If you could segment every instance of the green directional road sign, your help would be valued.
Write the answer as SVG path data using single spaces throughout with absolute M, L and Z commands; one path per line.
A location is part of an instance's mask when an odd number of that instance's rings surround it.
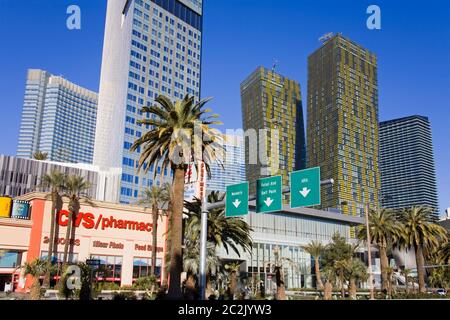
M 282 210 L 282 176 L 274 176 L 257 180 L 256 211 L 258 213 L 277 211 Z
M 248 208 L 249 196 L 248 189 L 249 191 L 249 186 L 248 182 L 244 182 L 236 185 L 227 186 L 226 191 L 226 212 L 225 210 L 226 217 L 242 216 L 248 214 Z
M 311 168 L 290 173 L 290 187 L 291 193 L 290 202 L 291 208 L 304 207 L 320 205 L 321 201 L 320 188 L 320 167 Z

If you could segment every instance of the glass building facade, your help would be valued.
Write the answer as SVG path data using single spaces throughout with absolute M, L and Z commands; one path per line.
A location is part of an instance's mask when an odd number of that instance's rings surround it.
M 258 141 L 247 141 L 245 149 L 246 177 L 250 184 L 250 193 L 254 194 L 256 190 L 256 179 L 268 176 L 281 175 L 285 186 L 289 184 L 289 173 L 295 170 L 304 169 L 306 157 L 304 123 L 300 87 L 299 83 L 274 72 L 263 67 L 259 67 L 241 83 L 241 95 L 243 126 L 247 136 L 249 130 L 256 130 Z M 251 163 L 250 159 L 252 155 L 249 146 L 259 146 L 257 152 L 260 156 L 257 163 Z M 267 156 L 267 163 L 265 163 L 261 155 Z M 267 130 L 267 135 L 263 134 L 261 130 Z M 275 133 L 278 138 L 276 143 Z
M 380 182 L 379 166 L 378 111 L 378 94 L 377 61 L 376 55 L 347 38 L 337 34 L 325 42 L 321 47 L 308 57 L 307 140 L 308 167 L 321 167 L 321 179 L 334 179 L 334 185 L 322 188 L 322 207 L 338 209 L 347 214 L 354 215 L 360 215 L 364 213 L 364 207 L 367 203 L 376 208 L 379 204 Z
M 18 157 L 31 158 L 36 151 L 48 153 L 48 160 L 73 163 L 92 163 L 94 149 L 94 145 L 98 97 L 96 93 L 74 84 L 59 76 L 55 76 L 43 70 L 31 69 L 28 71 L 17 152 Z
M 210 165 L 211 175 L 211 179 L 207 179 L 206 188 L 207 192 L 215 191 L 226 192 L 226 187 L 235 184 L 245 181 L 245 165 L 244 144 L 243 135 L 224 135 L 223 142 L 224 140 L 225 154 L 223 163 L 223 167 L 216 163 L 215 162 Z
M 386 121 L 380 123 L 380 159 L 382 203 L 384 207 L 394 209 L 408 208 L 414 206 L 427 206 L 433 208 L 437 214 L 439 211 L 432 138 L 431 130 L 431 126 L 428 118 L 423 116 L 411 116 L 402 118 Z
M 125 203 L 133 203 L 137 201 L 144 188 L 167 181 L 171 181 L 171 171 L 162 172 L 159 166 L 151 167 L 148 174 L 137 174 L 137 168 L 141 150 L 131 153 L 130 148 L 134 141 L 152 128 L 137 123 L 137 121 L 148 115 L 143 115 L 140 110 L 144 106 L 152 106 L 157 95 L 164 95 L 174 100 L 182 99 L 187 95 L 194 96 L 198 102 L 200 95 L 201 45 L 202 33 L 202 1 L 154 0 L 119 0 L 108 2 L 100 86 L 99 109 L 94 156 L 94 163 L 101 166 L 122 167 L 122 182 L 120 188 L 120 202 Z M 153 177 L 155 171 L 163 177 L 154 181 Z
M 276 253 L 279 252 L 279 257 L 284 259 L 282 264 L 284 269 L 285 283 L 287 289 L 300 288 L 311 288 L 315 286 L 314 259 L 300 247 L 306 245 L 312 240 L 326 244 L 330 242 L 333 235 L 337 232 L 351 242 L 356 241 L 351 236 L 351 229 L 355 226 L 364 222 L 363 218 L 336 214 L 324 211 L 306 208 L 291 209 L 287 206 L 280 212 L 275 213 L 257 214 L 251 209 L 250 214 L 242 218 L 252 227 L 253 246 L 250 253 L 241 253 L 240 256 L 231 251 L 227 253 L 222 247 L 218 253 L 223 259 L 242 261 L 240 276 L 253 284 L 264 281 L 266 289 L 270 291 L 276 289 L 275 276 L 269 264 L 276 262 Z

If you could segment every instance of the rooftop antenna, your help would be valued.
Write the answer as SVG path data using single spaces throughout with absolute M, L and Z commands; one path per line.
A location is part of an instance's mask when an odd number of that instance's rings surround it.
M 328 32 L 330 33 L 327 33 L 320 37 L 319 40 L 320 42 L 324 43 L 331 39 L 334 35 L 334 33 L 332 32 Z

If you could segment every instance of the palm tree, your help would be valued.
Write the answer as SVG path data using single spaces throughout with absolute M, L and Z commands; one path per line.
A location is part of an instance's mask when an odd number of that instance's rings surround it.
M 314 265 L 316 280 L 316 289 L 319 290 L 323 290 L 323 283 L 321 279 L 321 277 L 319 259 L 321 255 L 325 249 L 325 247 L 321 242 L 316 240 L 312 240 L 310 243 L 305 246 L 300 247 L 314 258 Z
M 386 272 L 388 280 L 387 295 L 390 297 L 392 297 L 393 285 L 393 275 L 395 271 L 393 267 L 389 266 L 386 268 Z
M 39 151 L 36 151 L 33 155 L 33 157 L 34 159 L 39 161 L 43 161 L 48 159 L 48 153 L 43 152 Z
M 273 248 L 274 261 L 269 261 L 264 263 L 264 268 L 269 267 L 274 274 L 275 272 L 275 276 L 277 288 L 277 292 L 276 296 L 277 300 L 286 300 L 285 285 L 285 269 L 288 267 L 292 267 L 296 268 L 298 267 L 291 259 L 283 257 L 282 256 L 281 250 L 279 246 Z
M 248 223 L 237 217 L 225 217 L 225 207 L 209 210 L 208 215 L 208 224 L 207 237 L 208 241 L 214 243 L 218 247 L 223 246 L 227 253 L 229 253 L 229 247 L 240 257 L 241 251 L 237 248 L 240 247 L 245 252 L 251 252 L 252 245 L 251 232 L 252 230 Z M 192 239 L 198 240 L 200 237 L 201 225 L 201 215 L 202 205 L 200 199 L 194 199 L 194 202 L 185 202 L 186 213 L 188 216 L 186 223 L 186 234 Z M 218 192 L 211 192 L 207 198 L 208 203 L 214 203 L 223 201 L 225 195 Z
M 55 239 L 56 220 L 56 216 L 61 206 L 62 202 L 61 197 L 61 193 L 65 187 L 66 176 L 59 171 L 55 170 L 48 173 L 41 177 L 41 187 L 46 189 L 50 189 L 50 194 L 48 195 L 51 199 L 52 203 L 51 220 L 50 224 L 49 245 L 47 259 L 48 268 L 47 273 L 45 277 L 44 283 L 44 287 L 50 287 L 50 267 L 52 263 L 52 258 L 57 256 L 57 247 Z
M 75 232 L 76 227 L 74 223 L 80 207 L 80 201 L 82 198 L 89 201 L 89 198 L 83 193 L 91 187 L 89 182 L 84 180 L 81 176 L 72 175 L 67 177 L 66 184 L 66 190 L 67 194 L 65 196 L 69 198 L 68 210 L 69 212 L 68 222 L 66 230 L 64 249 L 63 259 L 63 263 L 65 266 L 68 262 L 68 255 L 70 239 L 71 234 Z
M 33 279 L 33 283 L 31 287 L 31 300 L 40 300 L 41 296 L 41 292 L 40 277 L 47 273 L 48 265 L 46 261 L 40 259 L 36 259 L 31 262 L 26 262 L 23 267 L 24 267 L 24 276 L 30 275 Z
M 400 275 L 404 276 L 405 280 L 405 290 L 408 295 L 409 291 L 409 277 L 412 272 L 412 270 L 407 268 L 405 268 L 399 272 L 402 274 Z
M 196 284 L 195 275 L 199 273 L 200 251 L 200 246 L 198 241 L 192 241 L 188 240 L 187 242 L 185 255 L 184 253 L 183 258 L 183 267 L 187 274 L 186 286 L 188 299 L 192 299 L 195 293 L 196 289 Z M 207 247 L 206 268 L 209 274 L 213 271 L 217 270 L 220 264 L 220 261 L 216 254 L 216 248 L 214 243 L 208 242 Z M 208 281 L 209 284 L 209 278 Z
M 332 296 L 333 288 L 333 284 L 334 284 L 336 280 L 336 276 L 335 271 L 332 266 L 326 266 L 323 270 L 323 275 L 325 279 L 324 290 L 324 300 L 331 300 Z
M 138 203 L 141 205 L 148 205 L 152 207 L 152 220 L 153 225 L 152 234 L 152 257 L 151 274 L 155 276 L 155 272 L 157 249 L 157 232 L 158 228 L 157 226 L 158 222 L 159 212 L 162 207 L 169 199 L 167 191 L 164 187 L 154 186 L 150 188 L 145 189 L 141 198 Z
M 174 103 L 167 97 L 161 95 L 156 98 L 157 105 L 142 108 L 142 112 L 151 116 L 137 122 L 143 125 L 153 126 L 151 130 L 143 134 L 141 138 L 137 139 L 131 147 L 131 152 L 137 151 L 142 146 L 142 150 L 138 164 L 138 172 L 143 168 L 147 172 L 152 165 L 162 165 L 162 171 L 170 166 L 174 173 L 173 181 L 171 229 L 171 250 L 169 296 L 175 298 L 181 298 L 181 274 L 183 266 L 182 251 L 182 224 L 185 175 L 189 164 L 193 162 L 197 164 L 203 160 L 208 176 L 210 176 L 209 164 L 218 159 L 218 152 L 224 150 L 218 130 L 213 129 L 209 126 L 222 123 L 211 120 L 218 115 L 206 116 L 211 110 L 203 108 L 209 99 L 195 103 L 194 97 L 187 96 L 182 100 Z M 191 140 L 196 145 L 192 148 Z
M 425 266 L 424 250 L 428 250 L 431 251 L 439 246 L 440 241 L 446 240 L 447 236 L 445 229 L 436 223 L 433 209 L 426 207 L 412 207 L 412 208 L 404 210 L 399 214 L 398 218 L 403 224 L 403 235 L 399 240 L 399 246 L 404 249 L 413 248 L 415 253 L 419 288 L 420 293 L 426 293 L 425 280 Z
M 389 283 L 388 282 L 387 269 L 389 265 L 388 257 L 387 253 L 390 246 L 397 243 L 399 237 L 401 232 L 401 224 L 397 219 L 397 215 L 393 210 L 383 209 L 371 210 L 369 214 L 369 225 L 371 240 L 372 244 L 376 245 L 379 251 L 380 256 L 381 278 L 381 287 L 382 291 L 387 291 Z M 365 240 L 367 235 L 366 226 L 362 226 L 359 232 L 358 236 L 360 240 Z
M 229 264 L 226 264 L 224 268 L 230 272 L 230 283 L 229 287 L 232 298 L 235 295 L 237 287 L 237 276 L 239 272 L 241 263 L 239 262 L 233 262 Z
M 337 233 L 332 236 L 332 242 L 327 245 L 322 255 L 322 262 L 325 267 L 328 268 L 327 272 L 330 272 L 330 269 L 335 271 L 335 275 L 334 279 L 338 278 L 342 297 L 345 297 L 345 288 L 344 286 L 346 282 L 346 271 L 349 260 L 353 259 L 357 249 L 359 247 L 359 243 L 353 244 L 348 244 L 346 238 Z
M 440 261 L 445 264 L 450 264 L 450 242 L 447 241 L 441 245 L 439 249 L 439 253 Z
M 341 292 L 341 297 L 345 299 L 345 286 L 346 274 L 345 274 L 347 267 L 349 259 L 350 258 L 343 258 L 343 259 L 335 261 L 334 265 L 334 269 L 336 274 L 339 281 L 340 288 Z
M 349 294 L 350 298 L 356 300 L 357 284 L 358 281 L 366 281 L 368 277 L 366 265 L 358 258 L 352 258 L 347 260 L 345 264 L 345 270 L 346 276 L 349 281 Z

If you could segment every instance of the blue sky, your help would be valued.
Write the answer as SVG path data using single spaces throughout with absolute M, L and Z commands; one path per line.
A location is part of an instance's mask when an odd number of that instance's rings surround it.
M 441 210 L 450 206 L 450 76 L 450 5 L 447 0 L 433 1 L 396 0 L 391 1 L 341 0 L 337 1 L 315 0 L 205 0 L 205 9 L 202 87 L 202 96 L 214 96 L 211 106 L 220 116 L 226 128 L 241 128 L 241 119 L 239 83 L 260 64 L 270 68 L 275 58 L 279 62 L 277 71 L 300 82 L 303 94 L 306 94 L 306 57 L 321 45 L 317 39 L 327 32 L 340 32 L 376 53 L 379 61 L 380 121 L 415 114 L 429 116 L 432 126 Z M 0 0 L 0 85 L 1 133 L 0 154 L 15 154 L 22 106 L 26 73 L 27 68 L 41 68 L 65 77 L 78 84 L 97 91 L 99 84 L 106 0 Z M 82 13 L 82 30 L 72 32 L 66 28 L 66 8 L 72 4 L 80 5 Z M 381 7 L 382 30 L 372 30 L 366 29 L 366 8 L 373 3 Z

